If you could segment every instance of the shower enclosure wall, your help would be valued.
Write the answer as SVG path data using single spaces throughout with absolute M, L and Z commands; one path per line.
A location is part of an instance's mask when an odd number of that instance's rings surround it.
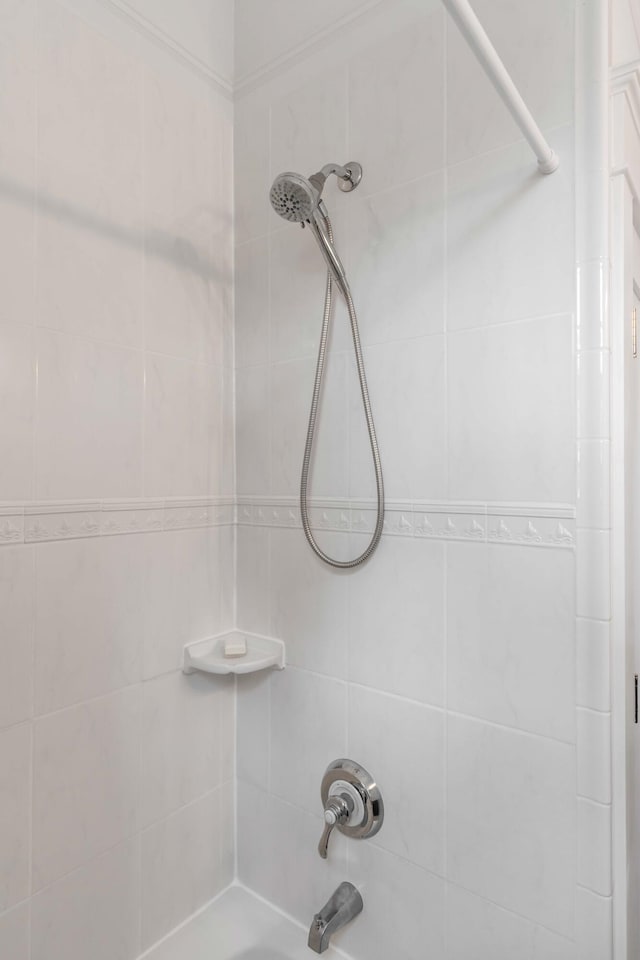
M 342 880 L 359 887 L 365 910 L 333 942 L 357 960 L 514 960 L 609 960 L 626 960 L 612 918 L 609 638 L 607 99 L 609 12 L 605 0 L 472 0 L 478 14 L 561 163 L 546 178 L 439 0 L 181 0 L 9 0 L 0 5 L 0 395 L 0 747 L 0 957 L 22 960 L 134 960 L 236 879 L 305 927 Z M 307 174 L 333 159 L 362 162 L 363 181 L 346 200 L 329 181 L 324 192 L 356 302 L 385 477 L 386 525 L 378 550 L 360 570 L 329 570 L 310 551 L 301 528 L 298 493 L 326 273 L 312 236 L 273 215 L 268 188 L 281 170 Z M 340 560 L 361 553 L 375 526 L 375 485 L 344 305 L 338 301 L 309 488 L 310 520 L 322 548 Z M 385 826 L 366 843 L 333 835 L 326 862 L 316 852 L 322 828 L 320 782 L 328 763 L 351 755 L 374 774 L 385 797 Z M 231 679 L 180 673 L 182 646 L 236 627 L 286 641 L 286 670 Z M 613 21 L 617 55 L 628 59 L 633 20 L 621 0 Z
M 288 669 L 238 685 L 238 867 L 241 880 L 305 924 L 343 878 L 361 889 L 366 912 L 333 940 L 355 957 L 594 958 L 612 956 L 607 622 L 606 402 L 601 278 L 606 275 L 606 117 L 607 11 L 603 3 L 476 1 L 475 9 L 561 162 L 556 174 L 540 177 L 535 159 L 440 2 L 372 4 L 299 29 L 295 55 L 268 6 L 237 3 L 235 124 L 237 544 L 238 625 L 284 638 Z M 324 193 L 359 315 L 387 495 L 385 536 L 370 563 L 354 572 L 330 572 L 312 555 L 302 536 L 296 498 L 313 375 L 325 269 L 312 238 L 274 216 L 268 201 L 270 181 L 284 169 L 309 173 L 331 158 L 358 160 L 363 180 L 347 200 L 328 182 Z M 313 524 L 330 556 L 354 557 L 369 539 L 375 518 L 375 491 L 345 310 L 338 306 L 312 475 Z M 373 771 L 385 795 L 385 826 L 370 843 L 337 842 L 326 865 L 314 851 L 322 828 L 318 771 L 337 756 L 352 756 Z

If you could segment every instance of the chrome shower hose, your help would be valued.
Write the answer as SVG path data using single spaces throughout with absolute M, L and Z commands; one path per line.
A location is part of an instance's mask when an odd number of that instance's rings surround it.
M 345 569 L 354 568 L 365 562 L 374 552 L 382 536 L 384 520 L 384 489 L 382 469 L 373 416 L 370 403 L 355 306 L 348 285 L 344 292 L 348 310 L 359 381 L 376 481 L 377 497 L 377 514 L 375 528 L 366 549 L 354 559 L 342 561 L 332 558 L 319 547 L 310 526 L 307 497 L 310 463 L 316 426 L 319 402 L 323 381 L 328 337 L 333 305 L 333 277 L 328 270 L 322 327 L 310 413 L 305 445 L 300 488 L 300 503 L 302 524 L 307 541 L 317 556 L 331 567 Z M 322 213 L 329 241 L 332 246 L 334 240 L 331 222 L 327 214 Z

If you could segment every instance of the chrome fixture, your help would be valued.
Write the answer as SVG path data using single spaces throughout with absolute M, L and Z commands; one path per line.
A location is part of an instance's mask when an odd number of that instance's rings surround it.
M 339 929 L 355 918 L 363 910 L 363 901 L 359 892 L 353 884 L 345 881 L 339 885 L 319 913 L 315 914 L 309 931 L 308 946 L 317 953 L 322 953 L 328 948 L 331 936 Z
M 345 271 L 335 248 L 326 235 L 323 221 L 328 219 L 326 208 L 321 199 L 322 192 L 327 179 L 332 174 L 337 177 L 339 186 L 344 192 L 350 192 L 357 187 L 362 177 L 362 168 L 358 162 L 351 162 L 343 166 L 336 164 L 327 164 L 321 170 L 307 178 L 293 172 L 285 172 L 276 177 L 270 190 L 270 201 L 275 212 L 289 222 L 308 223 L 327 263 L 328 268 L 344 296 L 348 298 L 348 284 Z
M 345 836 L 362 839 L 374 836 L 381 828 L 384 817 L 384 808 L 381 794 L 377 785 L 369 773 L 360 765 L 349 759 L 339 759 L 332 762 L 325 772 L 321 786 L 321 796 L 324 809 L 324 829 L 318 847 L 318 852 L 323 859 L 327 858 L 329 840 L 332 830 L 337 827 Z
M 353 568 L 366 561 L 374 552 L 382 535 L 384 519 L 384 488 L 381 461 L 369 396 L 356 312 L 345 269 L 335 248 L 331 222 L 321 194 L 328 176 L 336 175 L 341 191 L 350 192 L 359 185 L 362 175 L 362 169 L 359 163 L 351 162 L 345 165 L 327 164 L 318 172 L 306 178 L 297 173 L 287 172 L 276 177 L 270 191 L 270 201 L 276 213 L 288 221 L 309 225 L 328 267 L 320 342 L 301 474 L 300 501 L 302 524 L 308 543 L 319 558 L 332 567 L 341 568 Z M 377 516 L 373 534 L 365 550 L 354 559 L 342 561 L 332 558 L 319 547 L 311 530 L 307 499 L 310 463 L 317 420 L 319 400 L 323 382 L 328 336 L 332 313 L 334 280 L 343 294 L 348 310 L 355 356 L 376 481 L 377 499 Z

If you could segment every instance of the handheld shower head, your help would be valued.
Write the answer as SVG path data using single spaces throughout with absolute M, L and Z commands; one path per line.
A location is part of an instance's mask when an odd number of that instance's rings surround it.
M 324 221 L 327 216 L 321 197 L 325 182 L 332 173 L 336 175 L 340 189 L 348 193 L 359 184 L 362 176 L 362 169 L 359 163 L 352 162 L 343 166 L 336 164 L 328 164 L 307 179 L 298 173 L 286 172 L 278 175 L 273 182 L 270 192 L 270 202 L 275 212 L 285 220 L 309 225 L 332 275 L 338 284 L 346 299 L 349 295 L 348 283 L 344 268 L 336 251 L 324 228 Z
M 332 173 L 337 176 L 340 189 L 348 193 L 359 184 L 362 176 L 362 169 L 359 163 L 352 162 L 342 166 L 334 163 L 325 165 L 321 170 L 307 178 L 295 172 L 283 172 L 276 177 L 270 191 L 270 200 L 273 208 L 278 215 L 291 222 L 300 222 L 311 221 L 311 217 L 318 207 L 326 180 Z
M 320 199 L 320 191 L 313 186 L 311 182 L 299 174 L 292 172 L 285 172 L 276 177 L 270 191 L 270 201 L 275 212 L 286 220 L 292 222 L 304 222 L 309 220 Z

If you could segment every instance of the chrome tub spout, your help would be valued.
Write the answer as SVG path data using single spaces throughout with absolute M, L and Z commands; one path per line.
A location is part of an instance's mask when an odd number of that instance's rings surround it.
M 357 916 L 363 910 L 363 901 L 361 895 L 354 885 L 348 882 L 342 882 L 337 888 L 322 909 L 315 915 L 309 931 L 308 946 L 318 954 L 323 953 L 329 946 L 331 936 L 339 929 L 344 926 Z

